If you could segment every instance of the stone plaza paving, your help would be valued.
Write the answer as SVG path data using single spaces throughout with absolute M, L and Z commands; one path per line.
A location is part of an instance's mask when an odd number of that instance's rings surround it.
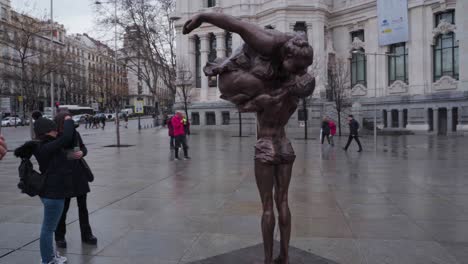
M 189 139 L 191 160 L 173 162 L 168 144 L 167 131 L 163 129 L 148 129 L 138 133 L 133 122 L 131 128 L 123 131 L 122 142 L 135 146 L 119 149 L 102 147 L 114 143 L 113 125 L 109 124 L 106 131 L 80 129 L 89 150 L 87 160 L 96 175 L 88 200 L 91 224 L 99 242 L 96 247 L 81 245 L 75 201 L 69 212 L 68 249 L 60 252 L 68 257 L 71 264 L 106 264 L 249 263 L 237 257 L 241 254 L 250 254 L 251 258 L 261 260 L 260 212 L 261 208 L 253 174 L 253 153 L 254 137 L 237 138 L 228 133 L 210 131 L 198 132 Z M 460 264 L 468 262 L 468 138 L 460 137 L 405 136 L 401 137 L 380 137 L 377 154 L 372 149 L 372 138 L 362 137 L 366 152 L 359 154 L 355 145 L 346 153 L 338 147 L 320 146 L 317 140 L 292 140 L 297 156 L 290 191 L 290 203 L 293 216 L 292 251 L 318 260 L 314 263 L 365 264 Z M 0 264 L 27 264 L 39 262 L 38 240 L 42 215 L 42 208 L 39 199 L 20 194 L 16 186 L 18 180 L 17 169 L 18 161 L 10 153 L 0 165 Z M 12 148 L 27 135 L 24 128 L 3 130 Z M 345 142 L 344 136 L 337 143 L 342 146 Z M 297 259 L 293 264 L 307 263 Z

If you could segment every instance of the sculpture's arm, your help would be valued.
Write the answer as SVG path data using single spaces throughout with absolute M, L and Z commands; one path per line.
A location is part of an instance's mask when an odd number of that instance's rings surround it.
M 183 29 L 183 33 L 187 34 L 200 27 L 202 23 L 206 22 L 225 30 L 239 34 L 246 43 L 253 49 L 259 53 L 267 56 L 274 55 L 281 46 L 289 39 L 287 35 L 279 32 L 271 31 L 266 30 L 254 24 L 248 23 L 228 15 L 217 13 L 202 13 L 194 16 L 186 22 Z
M 298 75 L 296 78 L 296 84 L 289 88 L 289 90 L 291 95 L 301 98 L 305 98 L 311 95 L 315 89 L 315 83 L 316 85 L 315 79 L 311 74 L 307 73 L 299 77 Z
M 244 104 L 237 106 L 239 107 L 239 111 L 244 112 L 258 112 L 263 111 L 263 109 L 270 107 L 272 107 L 279 104 L 288 93 L 288 90 L 284 90 L 279 93 L 280 94 L 274 95 L 266 94 L 262 94 L 249 101 Z

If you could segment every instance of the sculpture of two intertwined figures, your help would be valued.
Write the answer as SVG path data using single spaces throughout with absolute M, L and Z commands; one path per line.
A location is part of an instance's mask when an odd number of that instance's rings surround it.
M 291 230 L 291 215 L 288 204 L 288 192 L 295 155 L 294 151 L 285 133 L 285 125 L 296 110 L 300 98 L 308 97 L 313 93 L 315 86 L 315 78 L 306 71 L 313 61 L 313 50 L 304 34 L 296 34 L 284 33 L 274 30 L 264 29 L 256 25 L 242 21 L 234 17 L 218 13 L 202 13 L 194 16 L 184 24 L 183 34 L 188 34 L 206 22 L 225 30 L 239 34 L 245 43 L 233 54 L 229 58 L 217 59 L 213 62 L 208 63 L 204 70 L 206 76 L 218 76 L 221 98 L 236 104 L 240 112 L 253 112 L 257 113 L 258 131 L 258 140 L 255 146 L 255 175 L 262 202 L 263 212 L 261 223 L 265 255 L 264 264 L 289 264 L 289 245 Z M 279 214 L 280 245 L 280 255 L 273 261 L 273 242 L 275 223 L 273 204 L 275 203 Z

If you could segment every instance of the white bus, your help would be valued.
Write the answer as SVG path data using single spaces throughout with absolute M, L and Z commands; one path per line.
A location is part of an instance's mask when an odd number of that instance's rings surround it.
M 74 105 L 60 105 L 59 107 L 59 111 L 62 110 L 66 110 L 70 112 L 72 116 L 78 115 L 82 115 L 86 114 L 93 115 L 94 113 L 94 109 L 90 107 Z

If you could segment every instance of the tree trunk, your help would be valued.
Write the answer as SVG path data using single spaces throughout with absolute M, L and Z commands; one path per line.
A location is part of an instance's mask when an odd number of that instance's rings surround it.
M 242 137 L 242 115 L 240 111 L 238 112 L 239 122 L 239 137 Z
M 342 134 L 341 119 L 341 111 L 337 111 L 338 115 L 338 121 L 339 135 L 341 138 Z

